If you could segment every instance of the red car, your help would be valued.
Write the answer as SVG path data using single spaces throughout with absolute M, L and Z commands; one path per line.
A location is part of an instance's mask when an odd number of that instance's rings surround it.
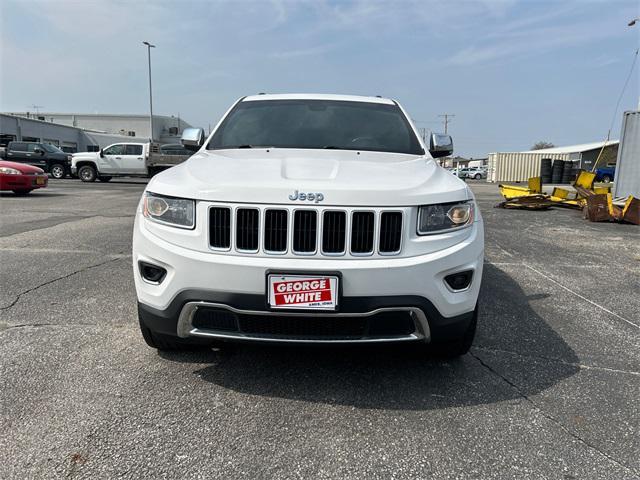
M 0 191 L 12 190 L 16 195 L 25 195 L 35 189 L 47 187 L 48 182 L 48 175 L 40 168 L 31 165 L 20 163 L 5 161 L 0 160 Z

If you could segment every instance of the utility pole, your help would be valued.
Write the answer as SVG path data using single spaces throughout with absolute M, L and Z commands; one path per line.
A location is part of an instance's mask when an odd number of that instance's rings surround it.
M 33 104 L 35 105 L 30 105 L 31 109 L 32 107 L 36 112 L 36 119 L 39 114 L 39 109 L 44 108 L 43 106 L 37 105 Z
M 149 91 L 150 113 L 150 133 L 149 137 L 151 142 L 153 142 L 153 119 L 152 96 L 152 87 L 151 72 L 150 49 L 155 47 L 155 46 L 146 41 L 141 42 L 147 46 L 148 52 L 148 64 L 149 86 Z
M 450 121 L 449 119 L 455 117 L 455 115 L 453 114 L 443 114 L 437 116 L 445 119 L 443 120 L 444 126 L 444 133 L 447 134 L 448 132 L 448 125 Z

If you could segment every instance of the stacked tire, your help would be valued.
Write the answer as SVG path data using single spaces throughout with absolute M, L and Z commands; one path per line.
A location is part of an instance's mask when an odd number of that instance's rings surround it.
M 551 183 L 558 184 L 562 183 L 565 162 L 562 160 L 554 160 L 552 166 L 551 179 Z
M 541 170 L 540 174 L 541 178 L 543 184 L 551 183 L 552 173 L 552 160 L 548 158 L 542 158 L 541 161 Z
M 576 171 L 576 162 L 565 162 L 563 171 L 562 180 L 562 184 L 569 184 L 575 179 Z

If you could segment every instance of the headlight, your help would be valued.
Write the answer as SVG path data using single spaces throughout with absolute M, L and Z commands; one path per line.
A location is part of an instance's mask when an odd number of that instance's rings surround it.
M 7 167 L 0 167 L 0 173 L 4 174 L 17 175 L 21 175 L 19 174 L 23 173 L 16 169 Z
M 426 235 L 459 229 L 469 225 L 473 223 L 474 215 L 473 202 L 455 202 L 451 203 L 422 206 L 419 210 L 417 230 L 418 235 Z
M 181 228 L 192 229 L 195 225 L 195 204 L 194 200 L 176 198 L 161 196 L 150 193 L 146 193 L 144 198 L 143 209 L 143 216 L 157 222 Z
M 72 155 L 68 155 L 67 157 L 67 161 L 71 162 L 72 160 Z

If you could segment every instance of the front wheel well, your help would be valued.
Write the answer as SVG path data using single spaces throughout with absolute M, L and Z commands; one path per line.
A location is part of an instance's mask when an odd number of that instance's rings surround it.
M 78 171 L 81 167 L 88 165 L 88 166 L 92 166 L 97 172 L 98 170 L 96 163 L 92 161 L 79 161 L 76 163 L 76 167 Z

